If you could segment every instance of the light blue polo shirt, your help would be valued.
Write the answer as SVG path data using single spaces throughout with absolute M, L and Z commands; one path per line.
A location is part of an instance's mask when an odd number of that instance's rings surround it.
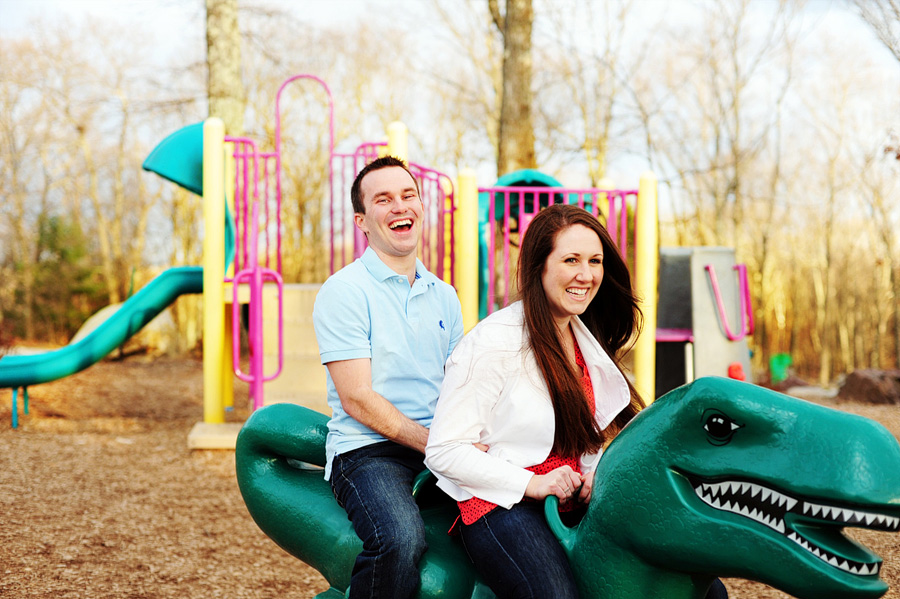
M 314 325 L 322 364 L 351 359 L 370 358 L 373 390 L 387 399 L 406 416 L 426 427 L 430 426 L 443 379 L 445 362 L 463 334 L 460 302 L 454 288 L 427 271 L 421 261 L 416 260 L 416 277 L 412 287 L 405 275 L 398 274 L 384 264 L 372 249 L 368 248 L 360 258 L 328 278 L 317 294 L 313 312 Z M 327 378 L 327 399 L 333 415 L 328 425 L 325 478 L 329 479 L 333 456 L 386 439 L 347 415 L 344 411 L 329 372 Z

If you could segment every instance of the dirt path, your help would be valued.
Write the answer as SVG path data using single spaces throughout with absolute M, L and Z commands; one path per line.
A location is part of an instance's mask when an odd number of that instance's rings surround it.
M 134 358 L 121 362 L 104 362 L 67 379 L 31 388 L 30 415 L 20 415 L 20 429 L 10 429 L 10 391 L 0 390 L 0 577 L 0 598 L 152 599 L 158 598 L 307 599 L 328 588 L 319 573 L 280 549 L 256 528 L 245 508 L 235 483 L 233 451 L 188 451 L 187 436 L 192 424 L 202 417 L 202 377 L 200 361 Z M 887 599 L 900 599 L 900 535 L 866 533 L 858 536 L 885 559 L 883 576 L 892 586 Z M 837 407 L 879 420 L 900 437 L 900 407 L 842 405 Z M 755 582 L 726 580 L 732 599 L 770 599 L 790 597 Z M 238 387 L 235 409 L 228 420 L 242 421 L 247 415 L 246 387 Z

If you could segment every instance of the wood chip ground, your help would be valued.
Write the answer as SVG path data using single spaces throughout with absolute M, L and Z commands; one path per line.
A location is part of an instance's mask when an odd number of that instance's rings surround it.
M 18 430 L 10 429 L 10 391 L 0 389 L 0 598 L 111 599 L 307 599 L 326 589 L 328 585 L 315 570 L 281 550 L 256 527 L 246 510 L 235 482 L 233 451 L 189 451 L 186 438 L 193 424 L 202 418 L 202 374 L 199 360 L 134 357 L 121 361 L 105 361 L 69 378 L 30 388 L 30 415 L 21 415 Z M 900 599 L 900 535 L 859 531 L 853 534 L 885 559 L 882 577 L 892 586 L 885 598 Z M 900 407 L 826 402 L 833 407 L 876 419 L 900 438 Z M 733 599 L 773 599 L 790 597 L 758 583 L 729 579 L 725 582 Z M 238 383 L 234 409 L 227 419 L 240 422 L 248 416 L 246 387 Z

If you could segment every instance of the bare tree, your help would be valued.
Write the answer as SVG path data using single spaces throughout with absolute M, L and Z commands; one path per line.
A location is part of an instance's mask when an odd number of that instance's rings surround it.
M 641 33 L 654 25 L 642 20 L 632 0 L 619 0 L 614 2 L 588 3 L 559 1 L 545 4 L 540 16 L 544 26 L 542 39 L 534 44 L 540 66 L 535 72 L 536 90 L 536 129 L 539 163 L 546 165 L 560 162 L 585 168 L 591 185 L 595 186 L 607 177 L 610 158 L 642 151 L 639 134 L 641 119 L 632 101 L 637 91 L 634 86 L 650 47 L 651 38 Z
M 860 15 L 870 26 L 877 37 L 899 62 L 900 60 L 900 0 L 853 0 L 858 10 Z
M 435 109 L 430 116 L 432 133 L 431 144 L 421 144 L 432 164 L 448 163 L 458 168 L 487 163 L 496 166 L 499 146 L 499 128 L 503 82 L 503 37 L 494 24 L 487 5 L 483 0 L 469 1 L 467 10 L 459 11 L 457 1 L 432 0 L 434 21 L 427 22 L 429 34 L 441 49 L 444 59 L 440 66 L 425 64 L 418 70 L 423 80 L 431 85 L 429 91 Z M 410 135 L 422 135 L 413 128 Z
M 46 143 L 49 131 L 39 118 L 46 110 L 46 99 L 35 92 L 40 74 L 34 69 L 36 48 L 28 42 L 11 42 L 0 39 L 0 52 L 10 59 L 3 62 L 9 67 L 0 81 L 0 190 L 4 199 L 0 206 L 0 232 L 3 236 L 2 249 L 15 277 L 5 279 L 3 285 L 7 290 L 4 296 L 15 298 L 16 286 L 21 294 L 20 306 L 25 337 L 33 338 L 35 333 L 34 311 L 35 261 L 37 250 L 36 224 L 42 216 L 42 206 L 33 201 L 35 192 L 42 198 L 47 197 L 42 185 L 46 178 L 40 176 L 39 158 L 41 144 Z M 7 311 L 12 306 L 0 306 Z
M 224 121 L 226 135 L 242 136 L 244 128 L 244 109 L 245 105 L 244 88 L 241 76 L 241 38 L 238 26 L 238 0 L 206 0 L 207 18 L 206 22 L 209 114 L 220 118 Z
M 879 243 L 872 249 L 876 256 L 876 268 L 882 283 L 873 295 L 875 300 L 872 305 L 877 323 L 873 330 L 874 347 L 872 353 L 872 366 L 900 368 L 900 233 L 900 220 L 895 199 L 900 196 L 900 163 L 877 148 L 869 154 L 860 184 L 866 206 L 871 217 L 869 221 L 874 230 L 874 237 Z M 888 332 L 892 321 L 893 335 Z
M 33 315 L 47 294 L 36 288 L 35 268 L 53 252 L 59 268 L 68 268 L 61 261 L 78 255 L 79 268 L 98 268 L 106 302 L 116 303 L 124 299 L 134 283 L 137 289 L 146 278 L 147 238 L 152 213 L 162 198 L 161 187 L 149 184 L 139 167 L 150 147 L 145 140 L 159 141 L 165 133 L 153 129 L 168 121 L 164 102 L 159 101 L 158 87 L 150 84 L 140 58 L 144 50 L 120 29 L 96 20 L 83 25 L 35 23 L 33 33 L 44 40 L 40 45 L 4 41 L 3 57 L 16 55 L 15 68 L 4 71 L 2 90 L 4 149 L 15 152 L 11 159 L 2 158 L 2 168 L 11 170 L 0 185 L 10 185 L 4 196 L 13 199 L 0 209 L 9 212 L 12 229 L 0 231 L 4 257 L 17 265 L 15 284 L 21 294 L 19 304 L 26 336 L 36 338 L 72 334 L 68 327 L 79 319 L 67 318 L 62 329 L 43 317 L 38 327 Z M 70 243 L 85 244 L 87 255 L 58 245 L 63 235 Z M 73 288 L 71 307 L 89 311 L 93 304 L 80 300 Z M 70 283 L 59 278 L 53 284 L 63 286 Z
M 534 13 L 531 0 L 506 0 L 505 14 L 501 13 L 497 0 L 488 0 L 488 5 L 495 25 L 503 36 L 503 90 L 501 102 L 497 167 L 498 175 L 525 168 L 534 168 L 536 164 L 534 145 L 534 128 L 532 114 L 533 95 L 532 90 L 532 32 Z

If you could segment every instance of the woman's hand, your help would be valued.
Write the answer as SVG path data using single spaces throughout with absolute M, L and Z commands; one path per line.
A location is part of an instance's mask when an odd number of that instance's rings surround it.
M 553 470 L 545 475 L 533 475 L 526 488 L 525 496 L 539 500 L 554 494 L 562 502 L 570 500 L 582 484 L 581 476 L 570 467 L 566 465 Z
M 591 500 L 593 484 L 595 470 L 591 470 L 585 474 L 580 475 L 581 487 L 577 500 L 583 503 L 587 503 Z

